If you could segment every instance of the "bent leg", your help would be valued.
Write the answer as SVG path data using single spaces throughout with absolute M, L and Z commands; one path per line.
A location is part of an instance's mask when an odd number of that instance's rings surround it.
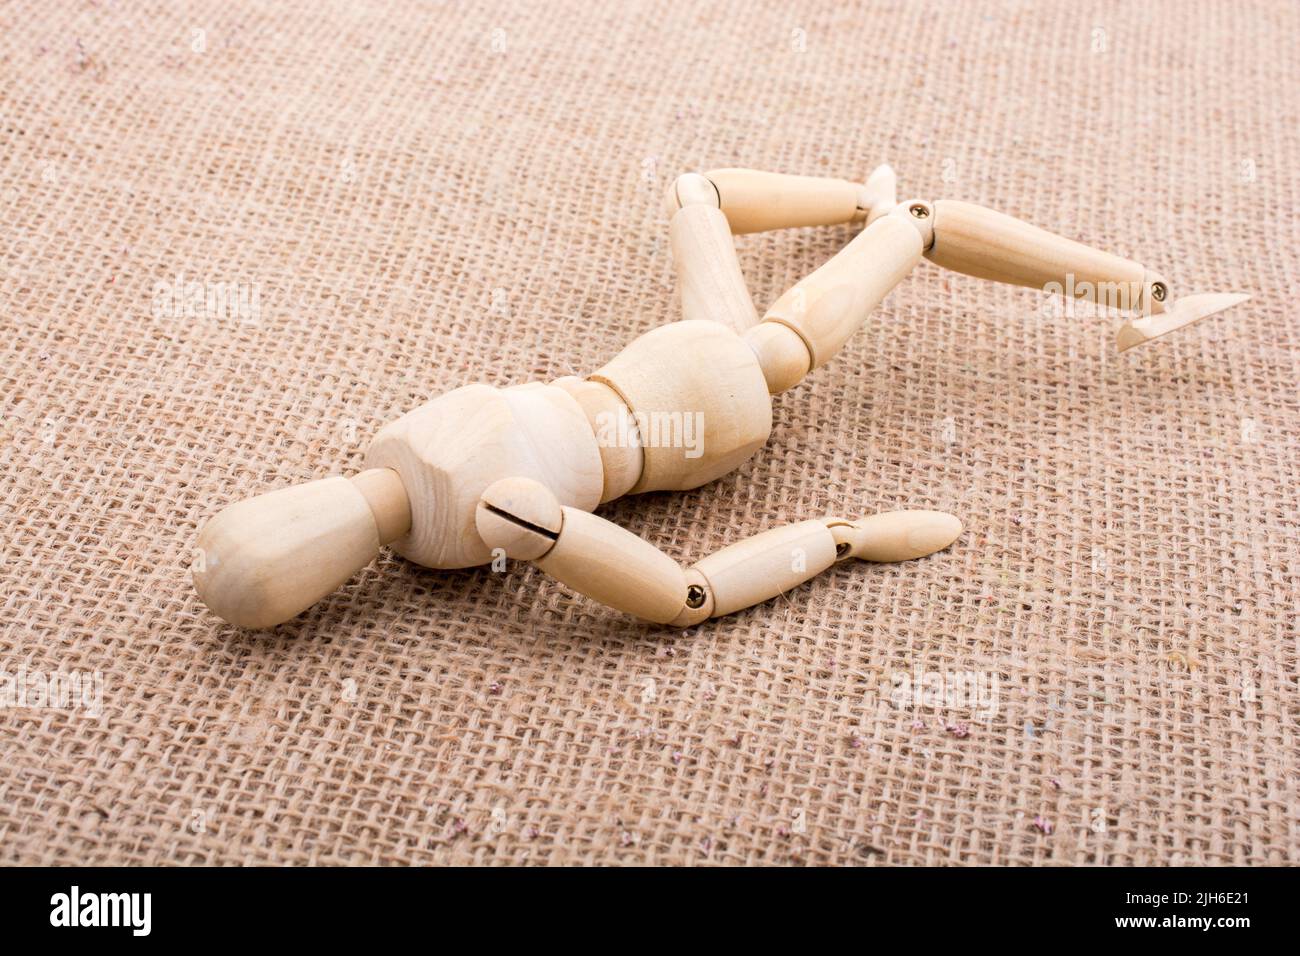
M 889 166 L 881 166 L 874 171 L 865 184 L 842 179 L 781 174 L 741 168 L 716 169 L 703 174 L 716 190 L 719 208 L 725 214 L 734 235 L 785 228 L 832 225 L 865 221 L 889 210 L 894 204 L 895 174 Z M 677 200 L 670 191 L 670 205 Z
M 697 174 L 684 174 L 675 181 L 671 192 L 674 202 L 679 204 L 670 221 L 670 236 L 673 259 L 679 282 L 683 319 L 705 319 L 720 322 L 741 335 L 758 321 L 758 315 L 741 271 L 728 221 L 718 205 L 718 194 L 712 183 Z

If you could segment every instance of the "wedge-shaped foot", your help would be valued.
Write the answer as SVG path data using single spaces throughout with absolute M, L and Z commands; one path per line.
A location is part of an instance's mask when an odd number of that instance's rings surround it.
M 1117 335 L 1116 345 L 1119 351 L 1124 351 L 1189 325 L 1239 304 L 1249 299 L 1250 295 L 1237 293 L 1205 293 L 1181 297 L 1166 312 L 1130 319 L 1122 326 Z

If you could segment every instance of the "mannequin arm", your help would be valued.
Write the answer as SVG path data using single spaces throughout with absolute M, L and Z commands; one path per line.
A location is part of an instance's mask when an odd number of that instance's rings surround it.
M 684 570 L 659 549 L 617 525 L 588 512 L 561 506 L 548 489 L 530 479 L 512 478 L 496 482 L 482 494 L 476 516 L 478 533 L 491 548 L 501 548 L 509 557 L 530 561 L 550 576 L 602 604 L 662 625 L 689 626 L 766 601 L 807 581 L 837 561 L 851 557 L 872 561 L 897 561 L 923 556 L 948 547 L 963 530 L 959 519 L 938 511 L 896 511 L 857 521 L 829 518 L 806 521 L 770 530 L 722 549 Z

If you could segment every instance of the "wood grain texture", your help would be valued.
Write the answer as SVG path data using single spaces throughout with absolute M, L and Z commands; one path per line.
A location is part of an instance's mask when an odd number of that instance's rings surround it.
M 742 234 L 783 228 L 843 224 L 863 219 L 867 214 L 863 184 L 841 179 L 793 175 L 740 168 L 713 169 L 703 174 L 717 187 L 721 206 L 733 233 Z
M 412 513 L 411 532 L 393 543 L 394 549 L 415 562 L 434 568 L 468 567 L 488 562 L 491 553 L 477 533 L 474 513 L 483 490 L 495 480 L 516 475 L 532 478 L 546 485 L 562 503 L 589 510 L 598 505 L 605 481 L 598 445 L 581 407 L 563 388 L 534 384 L 503 389 L 474 384 L 451 391 L 418 408 L 379 431 L 365 456 L 368 467 L 388 467 L 398 472 L 410 498 Z
M 408 533 L 411 523 L 411 510 L 409 498 L 398 474 L 391 469 L 369 469 L 354 476 L 350 479 L 366 499 L 375 521 L 380 544 L 387 544 Z
M 743 337 L 757 357 L 770 393 L 777 394 L 792 388 L 806 376 L 811 366 L 811 356 L 808 347 L 798 333 L 788 326 L 776 321 L 764 321 L 747 331 Z
M 591 379 L 568 376 L 555 380 L 552 384 L 567 391 L 582 408 L 592 432 L 596 437 L 603 473 L 601 503 L 613 500 L 629 493 L 639 480 L 644 468 L 644 456 L 631 412 L 618 393 L 607 385 Z M 618 427 L 626 422 L 626 432 Z
M 1122 286 L 1131 308 L 1141 308 L 1148 271 L 1142 264 L 1063 237 L 1000 212 L 971 203 L 952 200 L 940 200 L 934 203 L 934 242 L 924 255 L 937 265 L 975 277 L 1044 290 L 1050 282 L 1076 290 L 1075 297 L 1096 302 L 1099 282 Z M 1161 308 L 1157 302 L 1151 301 L 1152 310 Z
M 352 481 L 338 476 L 288 487 L 234 503 L 208 521 L 199 537 L 192 578 L 200 597 L 211 610 L 233 624 L 250 629 L 268 628 L 293 618 L 344 583 L 379 554 L 380 538 L 368 499 Z
M 1165 335 L 1247 301 L 1251 295 L 1238 293 L 1204 293 L 1181 297 L 1162 313 L 1129 318 L 1116 335 L 1116 347 L 1121 352 Z
M 634 534 L 598 516 L 567 507 L 563 511 L 563 525 L 554 546 L 534 563 L 547 574 L 599 603 L 655 623 L 667 623 L 676 618 L 683 608 L 686 596 L 686 584 L 682 569 L 666 554 Z
M 883 513 L 856 520 L 826 519 L 836 542 L 848 546 L 847 556 L 873 562 L 894 562 L 914 559 L 929 555 L 948 547 L 960 536 L 963 530 L 962 522 L 955 516 L 945 512 L 926 510 L 901 510 Z
M 670 225 L 670 238 L 673 257 L 678 277 L 683 319 L 705 319 L 720 322 L 739 334 L 758 322 L 757 313 L 741 270 L 727 218 L 716 206 L 692 203 L 674 213 Z
M 817 368 L 829 361 L 888 293 L 908 274 L 922 257 L 922 243 L 917 231 L 900 217 L 888 215 L 871 224 L 826 263 L 781 296 L 766 313 L 764 320 L 778 322 L 791 328 L 802 338 L 812 357 L 812 367 Z
M 766 441 L 771 429 L 771 403 L 766 381 L 753 350 L 736 334 L 718 323 L 698 320 L 666 324 L 641 336 L 590 377 L 614 389 L 642 424 L 644 470 L 632 493 L 660 490 L 680 490 L 698 487 L 731 471 L 754 454 Z M 657 443 L 645 425 L 657 422 Z
M 818 520 L 809 520 L 769 530 L 726 547 L 696 562 L 692 567 L 708 581 L 713 603 L 711 616 L 718 617 L 769 600 L 803 583 L 829 567 L 836 559 L 836 543 L 826 524 Z
M 563 524 L 562 506 L 550 490 L 536 481 L 520 477 L 511 477 L 496 481 L 485 489 L 476 508 L 476 527 L 485 544 L 495 552 L 498 548 L 513 560 L 533 560 L 542 556 L 553 546 Z

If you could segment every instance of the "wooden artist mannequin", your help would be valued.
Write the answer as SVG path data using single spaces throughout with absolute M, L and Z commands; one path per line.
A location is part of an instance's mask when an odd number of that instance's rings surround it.
M 600 504 L 632 493 L 696 488 L 736 469 L 765 443 L 772 427 L 771 395 L 786 391 L 833 357 L 874 308 L 923 258 L 967 275 L 1055 291 L 1138 313 L 1118 335 L 1121 351 L 1228 307 L 1246 296 L 1205 294 L 1175 301 L 1165 279 L 1135 262 L 1065 239 L 994 211 L 958 201 L 897 201 L 893 169 L 881 166 L 863 183 L 732 169 L 680 176 L 668 193 L 672 252 L 680 283 L 683 319 L 642 334 L 593 375 L 503 388 L 471 384 L 437 397 L 382 429 L 368 448 L 365 470 L 352 478 L 332 477 L 279 490 L 231 505 L 204 526 L 192 576 L 207 607 L 237 626 L 263 628 L 286 622 L 344 583 L 388 545 L 412 561 L 438 569 L 488 564 L 495 554 L 532 562 L 550 576 L 603 604 L 660 624 L 688 626 L 768 600 L 806 581 L 838 560 L 900 561 L 947 548 L 963 530 L 957 518 L 937 511 L 898 511 L 858 520 L 827 517 L 776 528 L 729 546 L 684 570 L 656 547 L 591 512 Z M 732 236 L 737 233 L 853 222 L 866 225 L 840 252 L 778 299 L 760 322 L 739 267 Z M 642 441 L 638 430 L 658 420 L 700 423 L 694 443 Z M 623 440 L 600 440 L 617 421 Z

